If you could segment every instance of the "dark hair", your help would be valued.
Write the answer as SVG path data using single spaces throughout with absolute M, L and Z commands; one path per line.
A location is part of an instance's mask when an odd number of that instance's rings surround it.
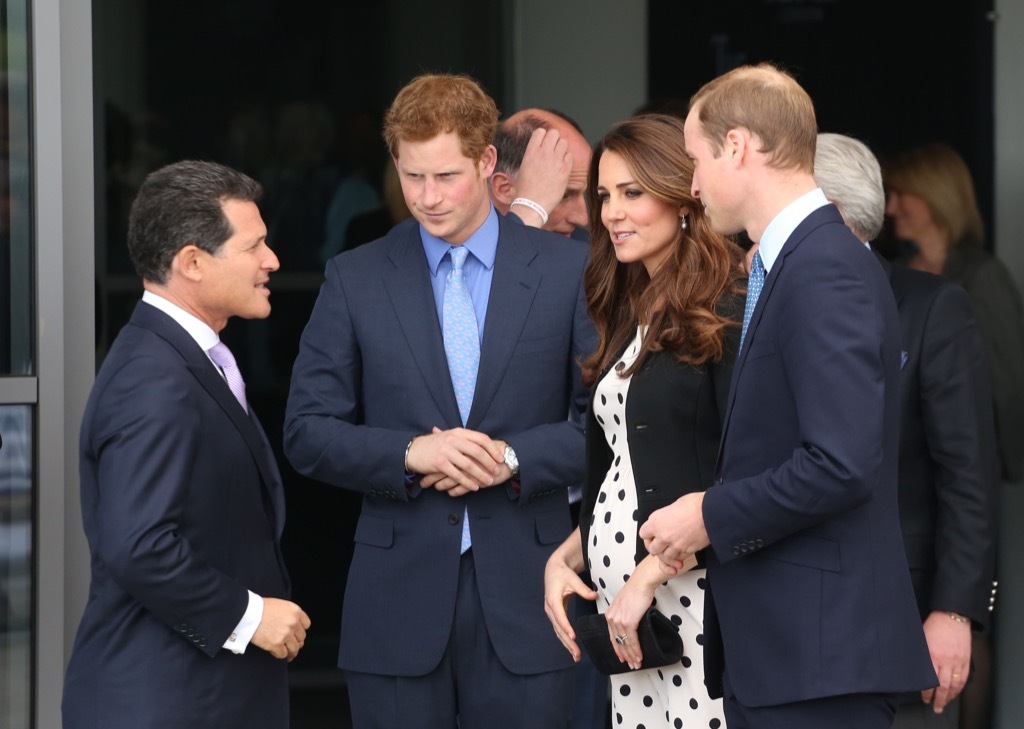
M 691 194 L 693 163 L 684 151 L 683 120 L 669 115 L 656 114 L 634 117 L 613 126 L 595 148 L 590 168 L 587 191 L 592 254 L 584 276 L 589 311 L 598 332 L 598 349 L 582 363 L 584 382 L 593 385 L 633 335 L 639 322 L 650 326 L 636 361 L 623 375 L 636 371 L 650 352 L 669 350 L 677 360 L 699 366 L 724 357 L 725 328 L 736 323 L 720 313 L 720 301 L 726 293 L 739 293 L 741 249 L 733 242 L 713 230 L 704 213 L 703 207 Z M 597 191 L 600 161 L 606 150 L 621 156 L 643 192 L 677 207 L 686 206 L 690 211 L 687 231 L 680 231 L 672 252 L 650 277 L 643 262 L 619 263 L 610 236 L 601 219 L 602 203 Z
M 537 128 L 550 129 L 552 124 L 534 114 L 527 114 L 502 122 L 498 127 L 494 137 L 494 143 L 497 153 L 497 159 L 494 171 L 512 175 L 518 172 L 533 133 Z
M 144 280 L 165 284 L 173 257 L 185 246 L 194 245 L 214 255 L 234 232 L 223 212 L 222 205 L 226 200 L 257 201 L 263 192 L 260 184 L 242 173 L 217 163 L 187 160 L 168 165 L 148 174 L 133 202 L 129 216 L 128 249 L 136 271 Z

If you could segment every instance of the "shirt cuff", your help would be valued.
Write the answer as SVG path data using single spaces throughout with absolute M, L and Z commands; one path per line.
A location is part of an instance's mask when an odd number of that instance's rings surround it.
M 248 606 L 240 621 L 223 645 L 227 649 L 236 654 L 243 654 L 248 646 L 262 619 L 264 605 L 262 597 L 248 590 Z

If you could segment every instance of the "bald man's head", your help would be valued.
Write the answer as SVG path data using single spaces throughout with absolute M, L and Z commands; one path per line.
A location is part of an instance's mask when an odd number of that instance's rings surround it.
M 517 195 L 516 179 L 532 134 L 538 128 L 556 130 L 567 143 L 573 161 L 565 193 L 562 200 L 550 214 L 545 229 L 569 236 L 576 227 L 586 228 L 588 224 L 585 200 L 586 181 L 591 157 L 591 148 L 575 121 L 559 112 L 531 107 L 515 113 L 500 124 L 494 142 L 499 156 L 491 180 L 491 198 L 499 212 L 507 213 L 511 202 Z

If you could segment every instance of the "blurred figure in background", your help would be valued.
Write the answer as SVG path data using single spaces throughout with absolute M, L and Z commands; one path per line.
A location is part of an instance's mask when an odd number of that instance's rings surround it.
M 998 454 L 1004 482 L 1018 486 L 1024 478 L 1024 304 L 1006 265 L 983 249 L 985 241 L 984 226 L 978 209 L 971 174 L 961 155 L 945 144 L 930 144 L 906 151 L 886 163 L 883 173 L 888 196 L 886 212 L 892 219 L 895 236 L 912 245 L 912 251 L 900 261 L 910 267 L 946 276 L 967 290 L 987 354 L 993 400 Z M 965 729 L 982 729 L 990 724 L 991 708 L 991 671 L 990 644 L 985 634 L 974 634 L 975 677 L 962 694 L 961 725 Z
M 1024 304 L 1010 274 L 1002 262 L 984 250 L 984 226 L 977 206 L 971 174 L 963 159 L 951 148 L 942 144 L 930 144 L 900 154 L 884 167 L 884 182 L 887 192 L 886 214 L 892 218 L 895 236 L 912 244 L 912 252 L 900 261 L 913 268 L 944 276 L 960 284 L 968 292 L 990 365 L 1000 463 L 1004 480 L 1019 482 L 1024 478 Z
M 961 287 L 942 277 L 896 265 L 877 256 L 888 275 L 896 301 L 902 330 L 904 359 L 901 375 L 901 410 L 899 480 L 900 519 L 909 566 L 931 658 L 940 682 L 939 688 L 908 695 L 898 708 L 894 728 L 957 728 L 960 704 L 957 698 L 970 677 L 972 626 L 981 631 L 988 626 L 996 544 L 998 481 L 993 417 L 986 361 L 968 297 Z M 876 238 L 884 223 L 885 197 L 879 163 L 868 147 L 856 139 L 836 134 L 819 134 L 815 159 L 815 179 L 858 239 L 867 244 Z

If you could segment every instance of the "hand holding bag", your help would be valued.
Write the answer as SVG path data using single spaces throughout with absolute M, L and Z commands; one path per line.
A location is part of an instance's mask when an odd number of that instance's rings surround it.
M 684 653 L 682 639 L 675 625 L 655 608 L 649 608 L 641 619 L 638 628 L 638 637 L 643 658 L 640 670 L 664 666 L 680 661 Z M 577 639 L 595 666 L 602 674 L 611 675 L 632 671 L 627 662 L 621 662 L 615 653 L 604 614 L 589 614 L 578 617 L 574 626 Z

